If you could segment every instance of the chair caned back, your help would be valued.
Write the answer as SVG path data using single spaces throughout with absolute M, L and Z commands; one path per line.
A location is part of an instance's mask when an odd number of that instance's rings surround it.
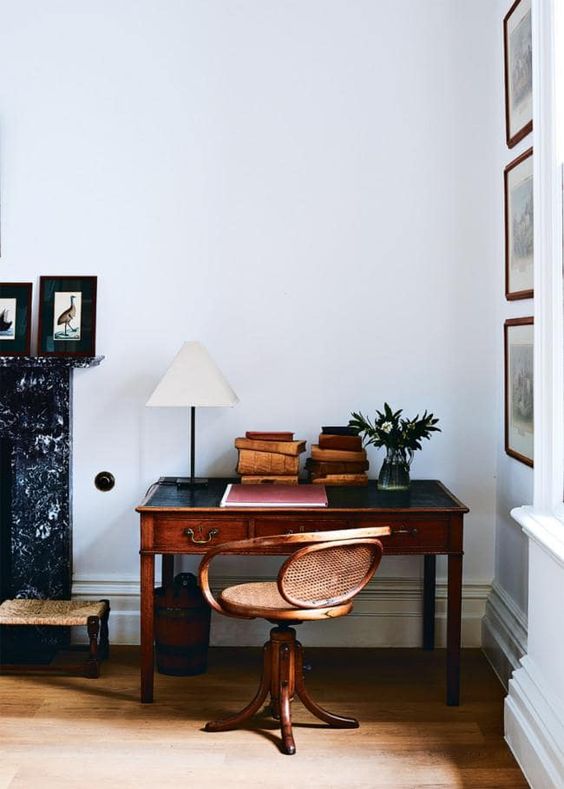
M 380 541 L 372 538 L 361 538 L 321 543 L 308 546 L 297 551 L 285 561 L 279 572 L 277 581 L 280 594 L 293 605 L 305 608 L 314 608 L 341 604 L 353 598 L 371 579 L 379 565 L 383 549 Z

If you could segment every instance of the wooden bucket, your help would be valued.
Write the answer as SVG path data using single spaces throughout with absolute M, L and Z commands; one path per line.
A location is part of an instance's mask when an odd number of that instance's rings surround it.
M 179 573 L 170 586 L 157 588 L 155 592 L 155 639 L 157 668 L 159 673 L 176 676 L 186 676 L 206 673 L 209 641 L 211 610 L 202 595 L 198 586 L 196 577 L 190 573 Z

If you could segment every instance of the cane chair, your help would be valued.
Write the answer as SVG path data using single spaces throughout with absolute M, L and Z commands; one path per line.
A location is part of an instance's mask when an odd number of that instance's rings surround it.
M 332 727 L 341 728 L 356 728 L 360 725 L 356 719 L 333 714 L 319 706 L 308 693 L 304 684 L 302 645 L 297 641 L 294 626 L 304 621 L 325 620 L 345 616 L 351 611 L 353 598 L 372 578 L 382 558 L 382 544 L 377 538 L 391 533 L 388 526 L 273 536 L 226 543 L 207 552 L 200 565 L 199 574 L 201 590 L 211 607 L 223 615 L 249 619 L 262 617 L 276 626 L 271 629 L 269 641 L 263 646 L 263 670 L 258 690 L 252 701 L 240 712 L 225 719 L 207 722 L 205 731 L 218 732 L 237 728 L 258 712 L 270 693 L 269 711 L 280 723 L 282 737 L 280 748 L 283 753 L 293 755 L 296 749 L 292 731 L 291 702 L 296 694 L 311 713 Z M 281 567 L 276 581 L 239 584 L 225 589 L 215 598 L 209 586 L 209 567 L 213 559 L 220 554 L 254 554 L 291 554 Z

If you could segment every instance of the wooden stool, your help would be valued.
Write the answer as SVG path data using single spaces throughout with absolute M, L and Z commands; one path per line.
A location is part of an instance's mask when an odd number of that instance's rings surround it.
M 0 606 L 0 626 L 7 626 L 86 626 L 89 639 L 89 654 L 85 664 L 70 667 L 69 671 L 88 678 L 98 678 L 100 674 L 100 661 L 109 656 L 109 645 L 108 622 L 110 611 L 109 600 L 94 601 L 19 599 L 5 600 Z M 20 664 L 0 664 L 0 671 L 4 673 L 26 671 L 60 671 L 57 667 Z

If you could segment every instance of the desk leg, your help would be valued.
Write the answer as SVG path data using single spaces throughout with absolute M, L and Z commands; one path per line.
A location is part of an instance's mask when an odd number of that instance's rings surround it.
M 141 555 L 141 582 L 140 586 L 141 600 L 141 697 L 142 703 L 152 703 L 153 699 L 154 669 L 154 590 L 155 562 L 154 555 Z
M 162 586 L 165 587 L 173 583 L 174 577 L 174 554 L 167 554 L 162 556 Z
M 448 555 L 448 593 L 447 616 L 447 706 L 458 706 L 460 697 L 460 662 L 461 628 L 462 578 L 462 555 Z
M 424 579 L 423 602 L 423 650 L 433 650 L 435 641 L 435 600 L 436 578 L 436 555 L 424 555 Z

